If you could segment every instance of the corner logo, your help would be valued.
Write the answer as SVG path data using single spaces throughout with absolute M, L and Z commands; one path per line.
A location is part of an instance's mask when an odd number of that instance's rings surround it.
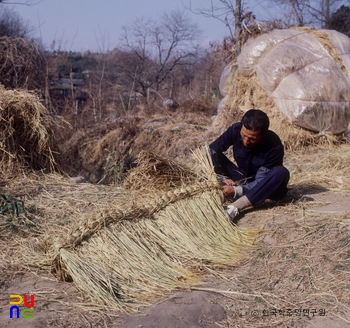
M 18 294 L 10 294 L 10 305 L 12 305 L 10 308 L 9 312 L 9 316 L 11 319 L 15 317 L 16 318 L 34 318 L 34 305 L 35 301 L 34 298 L 34 294 L 31 295 L 27 294 L 24 295 L 24 301 L 22 296 Z M 20 306 L 23 302 L 24 304 L 24 308 L 20 309 L 19 304 Z M 11 299 L 15 299 L 16 300 L 11 300 Z M 30 300 L 29 298 L 30 295 Z

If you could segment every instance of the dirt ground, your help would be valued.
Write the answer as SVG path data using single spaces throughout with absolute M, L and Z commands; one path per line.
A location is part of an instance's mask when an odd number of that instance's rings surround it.
M 202 284 L 173 292 L 134 313 L 125 314 L 110 308 L 99 306 L 84 293 L 76 288 L 73 283 L 58 281 L 54 276 L 43 270 L 35 270 L 18 266 L 15 256 L 21 257 L 4 244 L 10 245 L 18 236 L 12 234 L 2 235 L 0 287 L 1 292 L 0 327 L 118 327 L 122 328 L 243 327 L 296 327 L 301 328 L 322 327 L 350 327 L 350 208 L 349 177 L 347 167 L 349 160 L 349 145 L 324 150 L 310 149 L 302 153 L 287 152 L 286 165 L 292 173 L 290 190 L 285 200 L 277 203 L 267 202 L 259 207 L 242 212 L 237 222 L 238 227 L 259 228 L 261 232 L 253 249 L 247 251 L 246 256 L 236 265 L 229 268 L 213 269 L 209 267 L 202 267 Z M 34 318 L 9 318 L 10 304 L 10 294 L 25 294 L 31 293 L 35 294 Z M 58 204 L 63 192 L 56 186 L 34 187 L 36 194 L 47 193 L 53 195 Z M 335 159 L 337 164 L 325 165 L 328 159 Z M 78 187 L 72 182 L 72 192 Z M 27 240 L 23 237 L 23 246 Z

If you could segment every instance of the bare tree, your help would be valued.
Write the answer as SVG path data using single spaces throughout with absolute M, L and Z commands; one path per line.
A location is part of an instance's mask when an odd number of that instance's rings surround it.
M 279 6 L 284 18 L 283 21 L 285 27 L 296 26 L 303 26 L 311 23 L 306 19 L 310 18 L 308 14 L 308 6 L 309 0 L 272 0 L 273 6 L 277 4 Z
M 342 3 L 343 5 L 345 1 L 341 0 L 324 0 L 312 1 L 310 0 L 308 6 L 308 7 L 310 14 L 318 24 L 319 25 L 323 28 L 329 29 L 330 25 L 331 15 L 339 8 Z
M 230 43 L 234 42 L 234 57 L 236 57 L 240 54 L 242 45 L 247 38 L 244 32 L 251 34 L 251 26 L 255 26 L 259 25 L 255 21 L 255 17 L 251 11 L 244 10 L 244 0 L 217 0 L 219 1 L 210 0 L 210 4 L 207 6 L 203 6 L 199 8 L 194 8 L 191 0 L 189 0 L 189 5 L 185 7 L 193 13 L 209 18 L 217 19 L 225 25 L 229 33 Z
M 331 15 L 329 29 L 333 29 L 345 34 L 350 37 L 350 8 L 347 6 L 342 5 L 336 12 Z
M 23 21 L 19 14 L 12 9 L 8 8 L 0 7 L 0 37 L 6 36 L 14 38 L 15 37 L 27 38 L 31 29 L 29 25 Z
M 192 0 L 190 0 L 189 5 L 185 7 L 193 13 L 201 15 L 208 18 L 212 18 L 218 20 L 223 23 L 226 27 L 231 38 L 234 39 L 235 35 L 235 27 L 239 27 L 237 28 L 240 29 L 240 20 L 242 8 L 241 0 L 220 0 L 214 3 L 215 1 L 211 0 L 209 5 L 205 6 L 204 5 L 198 8 L 195 8 L 192 3 Z M 235 19 L 236 21 L 238 17 L 239 24 L 235 24 Z
M 342 0 L 269 0 L 271 5 L 278 5 L 285 19 L 283 20 L 285 27 L 296 26 L 305 26 L 305 25 L 318 27 L 325 28 L 329 28 L 330 20 L 332 14 L 336 11 L 338 7 L 346 1 Z
M 105 86 L 106 62 L 106 55 L 109 49 L 109 36 L 107 30 L 101 31 L 100 26 L 98 29 L 98 35 L 95 30 L 95 36 L 101 56 L 99 73 L 96 77 L 98 81 L 98 85 L 97 102 L 100 118 L 102 118 L 102 112 L 105 105 L 104 99 L 106 98 L 103 94 L 103 90 L 108 91 L 108 87 Z M 94 104 L 93 108 L 95 121 L 97 120 L 95 105 L 95 101 L 93 98 L 93 104 Z
M 122 41 L 124 50 L 130 54 L 130 59 L 125 72 L 135 84 L 143 95 L 146 97 L 151 87 L 158 91 L 160 87 L 170 76 L 172 71 L 177 67 L 181 65 L 185 65 L 194 64 L 198 59 L 200 48 L 197 42 L 201 32 L 196 24 L 192 23 L 190 19 L 185 16 L 184 12 L 178 11 L 173 11 L 169 14 L 165 13 L 159 22 L 143 18 L 134 21 L 131 26 L 123 27 L 123 37 Z
M 0 4 L 18 5 L 23 5 L 30 6 L 35 5 L 45 0 L 0 0 Z

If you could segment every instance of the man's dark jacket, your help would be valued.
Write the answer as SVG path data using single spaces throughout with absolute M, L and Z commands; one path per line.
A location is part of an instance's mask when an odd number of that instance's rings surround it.
M 283 164 L 284 148 L 280 139 L 273 131 L 268 130 L 267 135 L 262 138 L 261 142 L 252 148 L 248 148 L 244 146 L 242 138 L 240 134 L 242 123 L 239 122 L 234 124 L 225 131 L 222 135 L 209 145 L 209 148 L 219 155 L 226 151 L 231 146 L 233 146 L 233 156 L 244 178 L 249 177 L 255 177 L 259 169 L 262 168 L 270 169 Z

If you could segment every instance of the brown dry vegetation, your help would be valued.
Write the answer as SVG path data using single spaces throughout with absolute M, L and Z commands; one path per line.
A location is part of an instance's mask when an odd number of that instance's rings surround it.
M 212 117 L 216 103 L 185 102 L 175 113 L 142 107 L 123 116 L 106 110 L 108 119 L 95 122 L 92 113 L 87 113 L 83 121 L 74 113 L 66 117 L 67 122 L 57 117 L 53 120 L 33 95 L 17 91 L 4 91 L 1 104 L 3 128 L 2 159 L 0 234 L 0 286 L 1 290 L 0 327 L 23 327 L 23 319 L 9 319 L 9 294 L 35 293 L 35 319 L 25 321 L 26 327 L 268 327 L 322 327 L 321 319 L 329 326 L 349 327 L 350 271 L 349 253 L 350 231 L 349 193 L 350 179 L 350 147 L 340 138 L 316 135 L 294 127 L 273 109 L 273 104 L 261 96 L 262 91 L 253 77 L 249 82 L 233 74 L 234 81 L 230 85 L 242 91 L 214 121 Z M 225 127 L 241 117 L 242 110 L 257 106 L 269 113 L 273 129 L 279 133 L 286 147 L 286 165 L 291 173 L 290 190 L 285 200 L 276 203 L 268 201 L 256 208 L 244 211 L 234 226 L 228 224 L 223 215 L 222 196 L 208 163 L 198 171 L 190 150 L 208 143 L 220 134 Z M 77 174 L 84 176 L 78 181 L 69 177 Z M 318 311 L 315 316 L 306 313 L 310 308 Z M 140 316 L 134 316 L 124 311 L 139 311 Z M 327 317 L 320 316 L 319 309 L 325 309 Z M 143 251 L 136 255 L 135 246 Z M 137 157 L 140 165 L 136 167 L 135 161 Z M 66 174 L 59 173 L 63 166 Z
M 38 48 L 35 42 L 22 38 L 14 38 L 3 36 L 0 39 L 0 56 L 1 78 L 1 84 L 7 88 L 17 89 L 18 88 L 25 88 L 31 90 L 39 90 L 45 87 L 45 72 L 46 60 L 42 52 Z
M 0 126 L 1 140 L 0 150 L 1 154 L 0 167 L 1 172 L 4 176 L 13 174 L 16 175 L 20 171 L 24 171 L 29 168 L 36 170 L 43 170 L 49 172 L 60 170 L 60 164 L 58 142 L 55 138 L 55 125 L 52 117 L 48 114 L 47 110 L 41 103 L 37 95 L 28 92 L 16 90 L 7 90 L 0 85 L 0 115 L 1 119 Z
M 78 127 L 69 133 L 63 132 L 69 136 L 61 146 L 70 175 L 83 175 L 86 180 L 95 183 L 120 183 L 125 176 L 126 170 L 134 165 L 135 158 L 141 150 L 151 150 L 156 153 L 186 162 L 191 150 L 205 143 L 209 127 L 211 123 L 211 116 L 214 112 L 215 103 L 209 106 L 190 104 L 185 104 L 175 112 L 167 111 L 163 109 L 157 110 L 152 114 L 146 114 L 142 111 L 132 112 L 120 117 L 114 116 L 87 127 Z
M 193 305 L 210 309 L 216 304 L 215 313 L 223 312 L 221 316 L 210 315 L 198 309 L 192 326 L 217 327 L 306 327 L 313 322 L 319 327 L 320 316 L 262 316 L 263 310 L 281 309 L 325 309 L 329 326 L 336 323 L 344 327 L 349 323 L 349 262 L 348 247 L 350 238 L 348 205 L 350 152 L 348 143 L 334 146 L 305 146 L 298 150 L 287 150 L 286 165 L 291 172 L 290 192 L 282 203 L 267 202 L 258 208 L 246 211 L 237 223 L 238 227 L 261 230 L 254 248 L 249 250 L 239 262 L 234 261 L 228 266 L 213 266 L 204 262 L 191 267 L 196 276 L 195 280 L 179 281 L 181 288 L 189 292 L 181 294 L 167 293 L 163 295 L 157 293 L 156 299 L 161 300 L 167 297 L 169 303 L 143 302 L 149 308 L 139 310 L 148 313 L 147 319 L 143 317 L 126 316 L 117 309 L 97 304 L 91 296 L 78 290 L 72 282 L 59 282 L 48 266 L 47 255 L 52 254 L 53 241 L 59 235 L 68 238 L 73 228 L 81 225 L 98 215 L 110 211 L 117 200 L 130 201 L 130 194 L 116 184 L 77 183 L 59 174 L 28 173 L 2 179 L 2 194 L 12 196 L 3 201 L 9 203 L 24 201 L 25 208 L 17 218 L 10 210 L 1 216 L 1 272 L 2 305 L 0 324 L 5 327 L 15 325 L 8 317 L 9 293 L 34 293 L 36 298 L 35 317 L 31 322 L 32 327 L 84 327 L 89 324 L 95 327 L 133 327 L 141 319 L 142 327 L 155 327 L 161 320 L 162 304 L 166 304 L 168 311 L 176 314 L 176 307 L 186 302 L 188 308 Z M 208 142 L 217 136 L 220 131 L 212 129 L 210 116 L 196 112 L 178 112 L 148 116 L 130 117 L 89 130 L 76 132 L 64 146 L 71 145 L 80 151 L 74 158 L 81 158 L 94 168 L 97 163 L 102 169 L 105 179 L 117 183 L 123 178 L 125 163 L 108 162 L 105 154 L 125 150 L 121 153 L 134 156 L 141 150 L 150 150 L 189 165 L 194 162 L 189 155 L 190 149 Z M 186 316 L 186 309 L 182 309 L 182 317 L 173 316 L 165 318 L 170 327 L 187 327 L 189 320 Z M 143 179 L 142 174 L 130 176 L 126 183 L 132 186 Z M 109 177 L 104 170 L 108 165 L 115 170 Z M 141 197 L 137 190 L 132 198 L 137 203 Z M 147 173 L 144 167 L 140 172 Z

